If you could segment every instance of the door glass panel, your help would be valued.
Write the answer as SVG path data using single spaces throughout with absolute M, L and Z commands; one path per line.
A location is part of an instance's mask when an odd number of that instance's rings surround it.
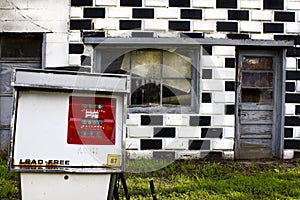
M 271 89 L 259 89 L 255 88 L 251 89 L 247 88 L 243 88 L 241 92 L 242 93 L 241 98 L 242 96 L 241 101 L 244 103 L 252 103 L 265 104 L 269 104 L 267 105 L 273 104 L 273 93 Z
M 251 57 L 245 56 L 247 57 L 243 57 L 243 69 L 246 70 L 272 70 L 272 66 L 273 64 L 272 57 Z
M 272 87 L 273 83 L 273 73 L 269 72 L 243 72 L 242 77 L 242 86 L 245 87 Z

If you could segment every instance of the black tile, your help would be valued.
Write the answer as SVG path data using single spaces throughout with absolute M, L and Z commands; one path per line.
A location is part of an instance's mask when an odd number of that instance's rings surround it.
M 155 150 L 162 149 L 162 140 L 160 139 L 141 139 L 140 144 L 140 149 L 143 150 Z
M 93 6 L 93 0 L 71 0 L 71 6 Z
M 169 7 L 190 7 L 190 0 L 169 0 Z
M 286 91 L 290 92 L 294 92 L 296 88 L 296 84 L 293 82 L 286 82 L 286 88 L 285 86 Z
M 264 0 L 263 3 L 263 7 L 264 9 L 268 9 L 283 10 L 284 8 L 284 0 Z
M 140 30 L 141 28 L 141 20 L 120 20 L 120 30 Z
M 300 149 L 300 140 L 293 140 L 287 139 L 289 140 L 284 140 L 284 149 Z
M 82 44 L 69 44 L 69 54 L 82 54 L 84 51 L 84 45 Z
M 132 32 L 131 35 L 132 33 L 132 37 L 139 38 L 150 38 L 154 37 L 154 33 L 152 32 Z
M 211 103 L 212 99 L 211 101 L 211 93 L 202 93 L 202 103 Z
M 283 33 L 284 31 L 284 24 L 282 23 L 264 23 L 263 26 L 263 32 L 266 33 Z
M 297 69 L 300 69 L 300 59 L 297 59 Z
M 190 126 L 210 126 L 211 124 L 211 117 L 209 116 L 190 116 L 190 123 L 189 121 Z
M 300 115 L 300 105 L 296 105 L 295 109 L 295 113 L 296 115 Z
M 155 127 L 154 130 L 154 135 L 152 136 L 157 137 L 162 137 L 175 138 L 176 131 L 174 130 L 177 130 L 173 127 L 171 127 L 163 128 Z
M 203 48 L 202 55 L 212 55 L 212 45 L 203 45 Z
M 210 140 L 189 140 L 189 148 L 187 149 L 192 150 L 210 150 Z
M 84 8 L 84 16 L 83 14 L 84 18 L 105 18 L 105 8 Z
M 235 105 L 225 105 L 225 114 L 227 115 L 231 115 L 235 114 Z
M 161 160 L 165 161 L 170 162 L 175 160 L 175 152 L 173 151 L 154 151 L 153 154 L 153 159 L 156 160 Z
M 238 23 L 236 22 L 217 22 L 217 31 L 233 32 L 237 32 L 238 30 Z
M 120 0 L 120 6 L 124 6 L 137 7 L 142 7 L 142 0 Z
M 201 138 L 222 138 L 223 134 L 223 129 L 221 128 L 201 128 Z
M 227 38 L 230 39 L 238 39 L 242 40 L 243 39 L 250 39 L 250 35 L 248 34 L 227 34 Z
M 300 152 L 298 151 L 294 151 L 294 159 L 300 158 Z
M 287 138 L 293 138 L 293 128 L 284 128 L 284 137 Z
M 81 65 L 90 66 L 91 66 L 91 57 L 90 56 L 82 55 L 81 56 Z
M 284 40 L 293 41 L 295 45 L 299 45 L 300 43 L 300 36 L 298 35 L 274 35 L 274 40 Z
M 235 91 L 235 82 L 233 81 L 225 81 L 225 91 Z
M 228 20 L 249 20 L 249 11 L 243 10 L 228 10 Z
M 133 8 L 132 15 L 133 18 L 148 18 L 153 19 L 154 17 L 154 9 L 152 8 Z
M 216 8 L 237 8 L 237 0 L 217 0 L 216 3 Z
M 190 21 L 169 21 L 169 28 L 170 30 L 181 31 L 190 31 Z
M 183 38 L 204 38 L 204 37 L 203 33 L 197 32 L 193 32 L 189 33 L 180 33 L 180 37 Z
M 300 80 L 300 71 L 286 71 L 286 80 Z
M 294 47 L 288 47 L 287 50 L 286 56 L 289 57 L 300 57 L 300 48 Z
M 163 116 L 161 115 L 141 115 L 141 125 L 147 125 L 152 126 L 159 125 L 163 125 Z
M 86 19 L 82 20 L 78 19 L 78 20 L 71 19 L 70 22 L 70 30 L 82 30 L 80 29 L 90 30 L 92 27 L 92 20 Z
M 203 69 L 202 72 L 202 79 L 212 79 L 212 69 Z
M 292 93 L 293 94 L 287 93 L 285 98 L 285 102 L 288 103 L 300 103 L 300 94 L 296 94 Z
M 202 10 L 200 9 L 181 9 L 181 19 L 202 19 Z
M 275 12 L 274 15 L 274 20 L 277 21 L 291 22 L 295 22 L 295 12 Z
M 225 68 L 235 68 L 235 58 L 225 58 Z
M 209 151 L 211 152 L 200 152 L 200 157 L 206 160 L 221 160 L 222 158 L 223 153 L 221 152 Z
M 82 37 L 105 37 L 105 32 L 101 31 L 83 31 L 82 33 Z
M 286 116 L 285 119 L 285 126 L 300 126 L 300 117 L 296 116 Z

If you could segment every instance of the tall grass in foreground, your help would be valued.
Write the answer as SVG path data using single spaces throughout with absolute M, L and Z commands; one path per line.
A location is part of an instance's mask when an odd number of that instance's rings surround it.
M 7 161 L 3 160 L 0 157 L 0 199 L 3 200 L 18 199 L 18 177 L 17 173 L 8 172 L 7 167 Z

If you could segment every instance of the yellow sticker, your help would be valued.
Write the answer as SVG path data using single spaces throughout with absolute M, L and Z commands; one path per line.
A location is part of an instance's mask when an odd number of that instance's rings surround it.
M 121 160 L 121 156 L 119 155 L 113 154 L 109 154 L 108 156 L 107 165 L 112 166 L 120 166 L 121 161 L 119 160 Z

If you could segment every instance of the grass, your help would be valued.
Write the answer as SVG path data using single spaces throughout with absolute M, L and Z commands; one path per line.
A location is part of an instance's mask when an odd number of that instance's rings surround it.
M 125 175 L 131 199 L 152 199 L 149 184 L 150 179 L 154 181 L 157 198 L 162 200 L 169 199 L 191 200 L 195 199 L 215 200 L 236 199 L 240 200 L 259 199 L 300 199 L 300 162 L 296 160 L 290 161 L 258 161 L 254 162 L 236 161 L 218 161 L 212 162 L 200 160 L 179 160 L 159 170 L 148 172 L 143 172 L 142 168 L 147 171 L 157 168 L 164 165 L 164 163 L 156 162 L 148 162 L 137 160 L 128 162 L 128 164 L 131 168 L 131 172 L 126 172 Z M 16 173 L 7 172 L 6 161 L 0 160 L 0 200 L 14 200 L 18 199 L 18 178 Z

